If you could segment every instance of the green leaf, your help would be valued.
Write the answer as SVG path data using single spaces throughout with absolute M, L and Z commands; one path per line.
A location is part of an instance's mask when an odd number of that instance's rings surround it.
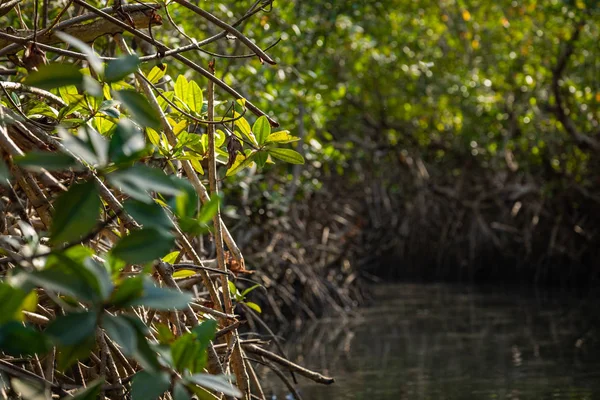
M 123 118 L 118 123 L 111 138 L 108 151 L 108 155 L 111 161 L 117 163 L 132 161 L 142 155 L 146 148 L 143 132 L 129 119 Z
M 125 355 L 130 356 L 135 353 L 137 346 L 137 337 L 135 329 L 131 324 L 128 319 L 118 315 L 114 316 L 105 313 L 102 318 L 102 326 L 106 331 L 109 337 L 119 345 Z
M 150 204 L 132 199 L 128 199 L 123 206 L 127 213 L 144 227 L 147 228 L 154 228 L 158 230 L 169 230 L 173 228 L 173 223 L 166 212 L 165 209 L 155 202 Z
M 144 280 L 144 288 L 141 298 L 140 296 L 127 304 L 131 306 L 143 306 L 157 310 L 163 310 L 182 309 L 186 308 L 193 298 L 192 294 L 174 289 L 157 287 L 152 281 L 152 280 L 146 277 Z
M 113 256 L 120 258 L 131 264 L 143 264 L 158 259 L 168 253 L 171 249 L 174 243 L 174 237 L 168 232 L 151 228 L 143 228 L 143 229 L 131 232 L 129 235 L 121 239 L 113 248 L 111 252 Z
M 180 227 L 182 231 L 190 235 L 195 236 L 199 236 L 210 232 L 210 228 L 207 224 L 201 223 L 195 218 L 189 217 L 180 217 L 178 221 Z
M 174 367 L 178 372 L 183 373 L 187 370 L 193 373 L 202 371 L 207 359 L 206 352 L 201 351 L 201 346 L 199 342 L 197 342 L 194 334 L 190 333 L 181 336 L 174 341 L 170 346 Z
M 100 209 L 101 203 L 97 187 L 94 182 L 90 181 L 82 184 L 76 184 L 71 186 L 67 192 L 61 194 L 54 203 L 55 212 L 50 232 L 50 239 L 52 243 L 56 244 L 75 240 L 92 230 L 95 226 L 100 213 Z
M 203 223 L 207 223 L 211 221 L 215 214 L 216 214 L 223 199 L 222 194 L 213 194 L 209 201 L 203 204 L 198 217 L 199 222 Z
M 114 286 L 110 277 L 109 272 L 105 266 L 92 258 L 88 257 L 83 261 L 83 265 L 86 270 L 90 272 L 93 276 L 94 280 L 90 279 L 89 281 L 100 296 L 103 301 L 107 300 L 111 294 L 114 288 Z
M 90 143 L 96 157 L 97 157 L 99 165 L 105 165 L 108 161 L 108 154 L 109 144 L 106 138 L 93 128 L 88 125 L 83 125 L 78 131 L 79 137 L 85 140 Z
M 90 337 L 94 337 L 98 316 L 97 312 L 93 311 L 73 313 L 58 317 L 50 323 L 44 333 L 51 337 L 59 346 L 72 346 L 83 342 Z
M 208 319 L 203 322 L 192 329 L 192 331 L 196 336 L 197 340 L 202 344 L 203 348 L 208 348 L 210 341 L 214 339 L 217 331 L 217 321 L 210 319 Z
M 58 370 L 63 372 L 77 361 L 87 359 L 92 350 L 96 346 L 95 335 L 92 335 L 87 337 L 84 341 L 72 346 L 58 346 L 57 365 Z
M 51 400 L 52 398 L 49 387 L 47 387 L 43 382 L 31 380 L 23 380 L 15 378 L 11 378 L 11 385 L 15 393 L 19 394 L 22 400 Z
M 73 155 L 91 165 L 96 165 L 100 164 L 99 159 L 96 155 L 94 150 L 90 144 L 85 142 L 80 138 L 73 135 L 63 128 L 59 127 L 58 132 L 63 144 Z
M 245 302 L 244 304 L 255 311 L 259 313 L 259 314 L 262 313 L 261 307 L 257 304 L 253 302 Z
M 300 138 L 298 137 L 292 136 L 289 131 L 285 130 L 284 130 L 272 133 L 267 137 L 265 142 L 268 143 L 275 143 L 282 144 L 294 142 L 300 140 Z
M 99 378 L 87 384 L 87 387 L 79 389 L 75 392 L 74 392 L 72 397 L 68 396 L 63 397 L 62 400 L 94 400 L 98 399 L 104 382 L 104 378 Z
M 22 321 L 23 319 L 22 311 L 27 305 L 26 300 L 29 295 L 30 294 L 21 289 L 10 285 L 4 282 L 0 282 L 0 325 L 11 320 Z
M 195 216 L 197 211 L 198 201 L 198 195 L 194 188 L 189 181 L 174 177 L 172 177 L 173 182 L 180 188 L 181 192 L 179 193 L 173 198 L 168 201 L 170 207 L 178 217 L 182 218 Z
M 144 289 L 142 275 L 130 278 L 123 279 L 111 296 L 110 303 L 118 307 L 123 306 L 132 302 L 139 297 L 141 297 Z
M 174 365 L 177 370 L 181 372 L 187 370 L 192 373 L 200 372 L 206 366 L 207 356 L 206 350 L 215 335 L 217 327 L 216 321 L 212 320 L 207 320 L 193 329 L 192 332 L 181 336 L 170 345 Z
M 256 284 L 242 291 L 241 295 L 244 297 L 251 292 L 257 288 L 263 286 L 260 284 Z
M 180 382 L 176 382 L 174 386 L 173 392 L 173 396 L 174 400 L 191 400 L 191 398 L 187 390 L 184 385 Z
M 268 159 L 268 155 L 266 151 L 264 151 L 260 150 L 262 151 L 257 151 L 255 158 L 255 162 L 256 162 L 258 167 L 261 168 L 263 168 L 266 163 Z
M 271 133 L 271 127 L 266 117 L 261 115 L 255 122 L 252 128 L 254 134 L 259 145 L 264 144 L 266 139 Z
M 2 160 L 0 160 L 0 184 L 4 186 L 8 186 L 9 185 L 10 173 L 9 169 L 5 162 Z
M 118 100 L 122 102 L 125 107 L 129 110 L 132 118 L 141 125 L 146 127 L 150 127 L 158 131 L 161 127 L 161 122 L 155 110 L 153 110 L 147 99 L 141 94 L 133 90 L 119 90 L 114 93 L 114 97 Z
M 145 370 L 152 373 L 161 371 L 161 365 L 158 359 L 157 351 L 151 347 L 148 341 L 142 332 L 138 330 L 137 333 L 137 348 L 134 354 L 134 358 L 140 365 Z
M 242 300 L 241 299 L 241 295 L 236 286 L 234 282 L 230 280 L 227 281 L 230 293 L 234 296 L 236 301 Z
M 280 160 L 293 164 L 304 164 L 304 159 L 301 154 L 295 151 L 290 149 L 278 148 L 269 148 L 268 153 L 273 157 Z
M 140 371 L 133 377 L 131 390 L 132 400 L 151 400 L 156 399 L 162 395 L 166 391 L 167 391 L 171 383 L 169 374 L 163 371 L 154 373 L 150 373 L 146 371 Z
M 11 321 L 4 324 L 0 325 L 0 348 L 5 353 L 17 357 L 24 355 L 43 354 L 50 350 L 52 346 L 46 336 L 37 330 L 20 322 L 15 321 Z
M 113 60 L 108 63 L 105 71 L 104 80 L 107 82 L 116 82 L 123 79 L 128 75 L 134 72 L 138 69 L 139 63 L 139 58 L 136 54 L 132 54 Z
M 47 267 L 40 271 L 35 271 L 31 273 L 24 273 L 23 279 L 34 285 L 70 296 L 81 301 L 96 303 L 102 300 L 100 293 L 100 286 L 94 274 L 83 265 L 70 259 L 63 253 L 52 254 L 48 259 Z
M 50 171 L 62 170 L 77 166 L 76 162 L 73 158 L 66 154 L 60 153 L 36 151 L 31 151 L 20 157 L 15 157 L 15 163 L 20 166 L 30 170 L 39 171 L 43 169 Z
M 57 31 L 53 33 L 63 41 L 69 44 L 77 49 L 81 52 L 85 54 L 91 68 L 98 74 L 102 74 L 104 68 L 104 64 L 89 45 L 79 39 L 60 31 Z
M 37 72 L 33 72 L 26 78 L 25 83 L 28 85 L 48 90 L 71 85 L 81 85 L 83 82 L 83 75 L 74 64 L 50 64 L 40 66 Z
M 181 190 L 181 186 L 174 180 L 168 177 L 163 171 L 143 165 L 136 165 L 130 168 L 116 171 L 107 175 L 109 182 L 133 198 L 137 200 L 151 204 L 154 201 L 148 193 L 154 191 L 167 195 L 178 195 Z
M 202 387 L 218 392 L 225 394 L 225 395 L 240 398 L 243 396 L 240 390 L 229 382 L 225 376 L 221 375 L 218 376 L 214 375 L 199 373 L 201 374 L 194 374 L 186 378 L 188 380 Z

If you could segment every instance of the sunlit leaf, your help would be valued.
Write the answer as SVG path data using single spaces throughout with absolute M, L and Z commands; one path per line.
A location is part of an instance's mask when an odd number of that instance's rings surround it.
M 294 142 L 300 140 L 300 138 L 291 135 L 289 131 L 285 130 L 280 131 L 276 132 L 270 134 L 266 139 L 266 143 L 275 143 L 284 144 Z
M 192 80 L 189 83 L 187 96 L 186 100 L 186 104 L 188 105 L 191 110 L 197 113 L 201 113 L 203 105 L 203 95 L 202 91 L 196 82 Z
M 256 156 L 257 152 L 252 152 L 250 155 L 246 156 L 237 153 L 235 161 L 231 167 L 227 170 L 226 176 L 230 176 L 234 175 L 238 172 L 251 165 L 251 164 Z
M 154 66 L 150 72 L 148 73 L 147 78 L 152 84 L 157 84 L 162 78 L 165 74 L 167 70 L 167 64 L 163 64 L 161 68 L 157 66 Z
M 257 119 L 252 128 L 254 134 L 259 145 L 263 145 L 271 133 L 271 127 L 266 117 L 262 116 Z
M 269 148 L 268 153 L 273 157 L 280 160 L 293 164 L 304 164 L 304 159 L 301 154 L 295 151 L 290 149 L 278 148 Z
M 173 275 L 174 278 L 185 278 L 196 275 L 197 273 L 197 271 L 186 269 L 181 269 L 174 272 Z

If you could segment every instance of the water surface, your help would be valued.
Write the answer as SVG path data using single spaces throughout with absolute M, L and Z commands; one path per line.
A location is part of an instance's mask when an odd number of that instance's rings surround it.
M 375 306 L 361 310 L 354 317 L 337 320 L 325 320 L 303 326 L 297 333 L 285 335 L 289 340 L 283 345 L 292 359 L 305 366 L 336 378 L 336 383 L 330 386 L 312 384 L 300 376 L 298 389 L 304 400 L 339 400 L 438 399 L 460 400 L 475 399 L 563 399 L 578 400 L 600 398 L 600 333 L 598 320 L 600 309 L 598 303 L 558 293 L 537 293 L 501 290 L 497 288 L 477 289 L 439 285 L 394 285 L 375 287 Z M 274 399 L 292 398 L 271 374 L 272 387 L 266 387 L 265 392 Z

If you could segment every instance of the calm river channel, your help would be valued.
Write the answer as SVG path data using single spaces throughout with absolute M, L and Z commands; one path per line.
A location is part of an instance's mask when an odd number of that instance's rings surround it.
M 298 389 L 304 400 L 349 400 L 446 399 L 451 400 L 492 399 L 567 399 L 571 400 L 600 399 L 600 303 L 556 292 L 524 292 L 509 290 L 433 285 L 391 285 L 375 287 L 375 305 L 345 319 L 325 320 L 303 326 L 298 332 L 285 334 L 288 339 L 284 346 L 292 359 L 310 368 L 335 377 L 336 383 L 330 386 L 313 385 L 300 376 Z M 275 386 L 264 388 L 269 399 L 280 400 L 292 398 L 273 374 L 268 379 Z

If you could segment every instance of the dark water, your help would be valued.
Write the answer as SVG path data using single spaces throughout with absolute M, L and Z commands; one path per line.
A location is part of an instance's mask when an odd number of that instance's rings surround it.
M 304 400 L 367 399 L 371 400 L 406 399 L 568 399 L 573 400 L 600 399 L 600 308 L 596 302 L 556 293 L 515 292 L 496 289 L 473 289 L 434 285 L 395 285 L 376 288 L 376 306 L 359 311 L 356 316 L 342 320 L 326 320 L 303 327 L 294 335 L 287 334 L 288 340 L 285 346 L 289 356 L 301 364 L 335 378 L 337 382 L 329 386 L 316 385 L 299 376 L 298 389 Z M 273 374 L 268 376 L 274 387 L 264 388 L 270 399 L 292 398 Z

